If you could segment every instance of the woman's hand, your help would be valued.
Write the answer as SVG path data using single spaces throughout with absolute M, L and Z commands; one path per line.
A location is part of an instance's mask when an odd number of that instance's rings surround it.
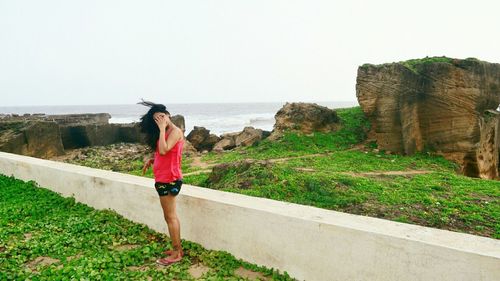
M 145 175 L 146 172 L 153 163 L 154 161 L 154 159 L 149 159 L 144 161 L 144 165 L 142 171 L 142 175 Z
M 158 114 L 155 118 L 154 116 L 154 121 L 155 121 L 160 130 L 165 129 L 167 125 L 169 120 L 168 118 L 169 117 L 164 114 Z

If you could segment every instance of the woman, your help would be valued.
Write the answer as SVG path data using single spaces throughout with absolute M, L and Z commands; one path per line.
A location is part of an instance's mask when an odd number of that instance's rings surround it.
M 182 184 L 182 176 L 181 167 L 182 151 L 184 140 L 182 130 L 175 125 L 170 119 L 170 114 L 164 105 L 145 101 L 143 100 L 140 104 L 150 107 L 147 113 L 142 117 L 140 122 L 141 132 L 145 133 L 147 144 L 154 152 L 151 158 L 144 158 L 145 162 L 143 168 L 143 175 L 152 164 L 155 181 L 155 188 L 158 193 L 172 243 L 173 250 L 168 250 L 163 253 L 169 256 L 157 260 L 157 264 L 168 265 L 180 261 L 183 255 L 180 234 L 180 223 L 176 213 L 176 196 L 180 191 Z

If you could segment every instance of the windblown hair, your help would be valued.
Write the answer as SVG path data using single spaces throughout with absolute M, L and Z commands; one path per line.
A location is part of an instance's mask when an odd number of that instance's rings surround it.
M 144 101 L 142 98 L 142 102 L 137 103 L 146 106 L 150 108 L 147 113 L 143 115 L 140 119 L 141 120 L 139 125 L 141 130 L 141 132 L 145 134 L 145 138 L 144 140 L 147 145 L 154 151 L 156 150 L 157 142 L 159 138 L 160 131 L 156 123 L 153 118 L 153 115 L 158 112 L 164 113 L 170 115 L 170 114 L 167 110 L 165 105 L 153 103 L 154 102 Z

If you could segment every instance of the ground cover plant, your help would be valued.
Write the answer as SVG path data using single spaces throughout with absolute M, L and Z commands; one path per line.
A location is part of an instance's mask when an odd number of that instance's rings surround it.
M 206 250 L 198 244 L 183 240 L 185 256 L 181 262 L 165 267 L 156 265 L 155 260 L 162 255 L 169 241 L 168 236 L 156 232 L 143 225 L 132 222 L 109 210 L 96 210 L 78 202 L 71 198 L 64 198 L 53 192 L 36 186 L 35 182 L 27 182 L 0 175 L 0 242 L 0 280 L 245 280 L 258 278 L 262 280 L 293 280 L 287 274 L 283 274 L 239 260 L 226 252 Z
M 359 107 L 336 110 L 343 126 L 339 131 L 331 133 L 317 133 L 306 135 L 288 132 L 278 141 L 265 140 L 249 147 L 244 147 L 221 153 L 212 152 L 198 156 L 184 157 L 183 164 L 184 179 L 186 183 L 214 189 L 302 204 L 333 210 L 456 231 L 500 239 L 500 181 L 468 178 L 457 173 L 458 166 L 431 151 L 427 151 L 411 156 L 394 155 L 378 149 L 375 144 L 365 138 L 370 125 Z M 136 159 L 134 166 L 121 171 L 141 176 L 142 161 Z M 98 166 L 101 158 L 97 155 L 93 163 Z M 151 170 L 145 176 L 152 177 Z

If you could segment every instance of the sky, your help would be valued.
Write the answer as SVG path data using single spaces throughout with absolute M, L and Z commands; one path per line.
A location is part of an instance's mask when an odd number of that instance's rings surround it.
M 167 1 L 89 0 L 33 1 L 15 0 L 0 0 L 0 106 L 53 105 L 132 104 L 142 98 L 164 103 L 177 103 L 352 101 L 356 100 L 355 88 L 357 67 L 365 63 L 379 64 L 429 56 L 444 56 L 459 58 L 475 57 L 490 62 L 500 62 L 500 1 L 424 0 L 417 1 L 391 0 L 300 1 L 288 0 Z

